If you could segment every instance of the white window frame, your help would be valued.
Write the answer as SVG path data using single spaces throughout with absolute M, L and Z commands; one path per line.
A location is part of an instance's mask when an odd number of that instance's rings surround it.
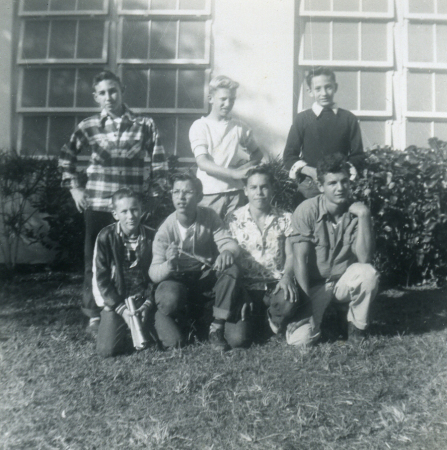
M 109 0 L 103 0 L 103 6 L 101 10 L 54 10 L 50 10 L 50 0 L 48 0 L 47 7 L 47 11 L 24 11 L 23 6 L 24 0 L 20 0 L 18 13 L 19 17 L 36 16 L 44 17 L 51 16 L 82 16 L 103 15 L 107 15 L 109 8 Z M 78 4 L 78 0 L 76 0 L 76 7 Z
M 179 9 L 180 0 L 177 0 L 176 5 L 176 9 L 166 10 L 168 9 L 158 10 L 154 9 L 150 9 L 150 4 L 151 0 L 147 0 L 148 6 L 146 9 L 134 10 L 123 9 L 123 0 L 119 0 L 118 5 L 118 15 L 128 15 L 149 17 L 152 16 L 207 16 L 211 15 L 211 0 L 206 0 L 205 4 L 205 8 L 203 10 L 197 9 L 188 10 L 184 9 Z
M 394 18 L 394 0 L 387 0 L 387 12 L 375 12 L 363 11 L 362 4 L 362 0 L 360 0 L 360 11 L 334 11 L 334 3 L 338 0 L 330 0 L 330 11 L 314 11 L 305 9 L 305 0 L 301 0 L 300 9 L 299 13 L 300 17 L 330 18 L 337 18 L 368 19 L 379 19 L 390 20 Z

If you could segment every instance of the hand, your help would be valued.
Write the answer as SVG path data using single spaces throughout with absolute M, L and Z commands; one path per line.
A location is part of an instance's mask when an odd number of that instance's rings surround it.
M 223 271 L 229 267 L 234 264 L 234 255 L 228 250 L 224 250 L 216 259 L 213 269 L 219 272 Z
M 284 299 L 289 302 L 293 303 L 297 302 L 298 298 L 298 290 L 293 280 L 290 276 L 284 275 L 281 280 L 277 284 L 273 294 L 277 294 L 281 289 L 284 291 Z
M 153 307 L 154 306 L 152 302 L 150 303 L 146 303 L 145 301 L 142 306 L 135 311 L 135 315 L 139 315 L 140 316 L 143 323 L 146 321 L 149 316 L 149 313 Z
M 302 174 L 310 177 L 316 182 L 318 181 L 316 168 L 312 167 L 313 166 L 305 165 L 300 172 Z
M 245 302 L 242 308 L 241 313 L 241 319 L 242 321 L 246 321 L 253 312 L 253 306 L 254 308 L 253 302 Z
M 236 169 L 233 169 L 233 178 L 236 179 L 243 179 L 245 178 L 248 171 L 259 164 L 259 162 L 254 160 L 255 161 L 250 161 L 242 165 Z
M 350 205 L 349 210 L 350 213 L 360 218 L 361 217 L 366 217 L 370 216 L 370 212 L 367 206 L 364 204 L 360 202 L 355 202 Z
M 74 188 L 70 190 L 70 192 L 75 203 L 77 210 L 82 213 L 87 207 L 88 206 L 89 198 L 85 191 L 85 189 L 78 188 Z
M 166 258 L 168 262 L 169 269 L 171 272 L 176 271 L 177 271 L 178 263 L 179 263 L 180 251 L 179 246 L 174 243 L 170 243 L 166 251 Z

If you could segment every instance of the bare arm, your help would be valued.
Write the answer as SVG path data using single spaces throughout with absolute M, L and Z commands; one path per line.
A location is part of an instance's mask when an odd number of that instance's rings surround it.
M 306 242 L 301 242 L 294 245 L 293 250 L 294 255 L 295 259 L 294 269 L 296 278 L 304 293 L 308 296 L 310 291 L 309 284 L 308 263 L 308 259 L 312 243 Z
M 293 255 L 292 245 L 288 237 L 285 242 L 285 257 L 284 272 L 283 276 L 277 285 L 274 291 L 274 294 L 278 292 L 281 288 L 284 292 L 284 299 L 295 303 L 298 299 L 298 293 L 297 288 L 293 279 L 294 274 Z
M 363 203 L 355 202 L 350 206 L 349 211 L 352 214 L 358 217 L 358 223 L 357 236 L 352 249 L 360 263 L 370 263 L 372 260 L 374 249 L 374 241 L 371 216 L 369 209 Z
M 199 168 L 205 172 L 209 175 L 221 179 L 225 180 L 232 179 L 241 179 L 245 178 L 246 172 L 251 168 L 257 165 L 257 160 L 251 161 L 237 168 L 228 168 L 220 166 L 215 163 L 210 155 L 200 154 L 196 159 Z

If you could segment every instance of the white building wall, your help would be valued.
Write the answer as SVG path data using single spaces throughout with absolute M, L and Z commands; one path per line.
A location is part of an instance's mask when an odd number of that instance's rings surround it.
M 215 0 L 214 5 L 213 41 L 214 47 L 212 53 L 214 58 L 213 75 L 227 75 L 240 83 L 237 99 L 234 110 L 235 114 L 252 126 L 257 140 L 264 152 L 274 156 L 281 155 L 293 117 L 294 43 L 294 0 Z

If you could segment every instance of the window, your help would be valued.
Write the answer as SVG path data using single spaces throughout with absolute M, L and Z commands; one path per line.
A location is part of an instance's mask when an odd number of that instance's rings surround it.
M 365 146 L 369 147 L 375 144 L 386 144 L 401 148 L 411 144 L 426 145 L 429 136 L 437 136 L 445 139 L 447 134 L 447 48 L 444 44 L 447 39 L 447 8 L 445 0 L 406 0 L 402 2 L 391 0 L 304 0 L 300 3 L 299 20 L 299 33 L 300 39 L 297 74 L 301 86 L 298 105 L 299 110 L 310 107 L 312 102 L 306 91 L 304 76 L 309 67 L 320 65 L 334 67 L 339 85 L 336 99 L 340 106 L 350 110 L 359 117 Z
M 78 122 L 98 111 L 93 99 L 91 83 L 94 75 L 106 67 L 118 73 L 126 87 L 125 102 L 136 112 L 150 114 L 158 125 L 166 150 L 187 161 L 192 157 L 187 133 L 192 122 L 207 112 L 206 92 L 210 71 L 211 0 L 21 0 L 19 4 L 18 20 L 20 27 L 17 56 L 18 74 L 16 111 L 18 118 L 17 146 L 21 152 L 44 155 L 57 155 Z

